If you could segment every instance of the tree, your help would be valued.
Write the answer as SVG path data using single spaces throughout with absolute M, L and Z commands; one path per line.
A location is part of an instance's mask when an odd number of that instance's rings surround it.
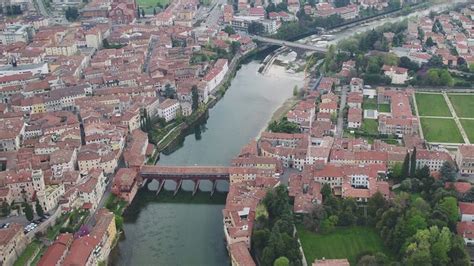
M 77 8 L 75 7 L 69 7 L 66 9 L 65 16 L 68 21 L 75 21 L 79 17 L 79 13 Z
M 141 6 L 137 5 L 137 18 L 140 18 L 141 12 L 140 11 L 140 7 Z
M 123 229 L 123 217 L 120 215 L 115 215 L 115 222 L 116 228 L 119 232 L 120 231 Z
M 432 37 L 428 37 L 428 39 L 427 39 L 425 44 L 426 44 L 427 47 L 431 47 L 435 45 L 434 41 L 433 41 Z
M 457 221 L 459 217 L 458 209 L 457 205 L 457 201 L 455 197 L 448 196 L 441 199 L 437 205 L 436 204 L 435 209 L 446 216 L 448 222 L 452 225 L 454 225 Z
M 234 41 L 231 44 L 231 51 L 232 55 L 236 55 L 240 50 L 241 45 L 240 42 Z
M 416 173 L 416 147 L 414 147 L 411 155 L 410 164 L 410 177 L 413 178 L 415 177 Z
M 145 17 L 145 12 L 143 8 L 141 10 L 141 15 L 144 19 Z
M 288 258 L 287 258 L 283 256 L 278 258 L 274 261 L 273 266 L 289 266 L 289 262 Z
M 407 153 L 404 160 L 402 167 L 401 175 L 401 179 L 405 179 L 409 177 L 410 169 L 409 165 L 410 163 L 410 155 L 411 154 Z
M 342 7 L 347 6 L 350 2 L 350 0 L 335 0 L 334 3 L 335 7 Z
M 450 161 L 445 161 L 440 169 L 440 174 L 444 181 L 452 182 L 455 181 L 456 175 L 456 169 L 453 163 L 449 162 Z
M 36 202 L 35 209 L 38 216 L 43 217 L 44 215 L 44 211 L 39 201 L 40 200 L 36 200 Z
M 448 252 L 448 255 L 450 259 L 450 263 L 447 264 L 452 265 L 470 265 L 470 259 L 465 247 L 465 243 L 462 237 L 456 235 L 452 238 L 451 243 L 452 243 L 451 248 Z
M 153 14 L 155 17 L 157 13 L 156 8 L 153 8 Z
M 1 208 L 2 216 L 8 216 L 10 213 L 11 209 L 9 205 L 6 201 L 3 201 L 2 204 Z
M 192 110 L 195 111 L 198 109 L 199 105 L 199 100 L 198 89 L 196 85 L 193 85 L 191 90 L 192 94 Z
M 411 61 L 408 57 L 404 56 L 400 58 L 400 61 L 399 66 L 415 72 L 419 70 L 419 67 L 417 63 Z
M 27 202 L 23 203 L 23 210 L 25 214 L 26 218 L 28 221 L 32 221 L 34 219 L 34 215 L 32 207 L 27 203 L 25 203 Z
M 222 30 L 225 32 L 230 35 L 234 34 L 236 33 L 234 29 L 229 25 L 228 25 Z
M 253 21 L 248 26 L 248 31 L 250 34 L 259 35 L 265 32 L 265 27 L 261 23 Z
M 332 192 L 331 188 L 329 184 L 325 183 L 325 185 L 324 183 L 321 189 L 321 194 L 323 198 L 323 202 L 324 202 L 328 199 L 332 197 Z
M 322 221 L 327 218 L 327 214 L 323 206 L 319 204 L 315 204 L 317 205 L 314 205 L 310 212 L 303 217 L 303 223 L 306 229 L 313 232 L 319 232 Z
M 420 28 L 422 27 L 418 27 L 418 38 L 422 43 L 424 40 L 425 34 L 423 30 L 423 29 Z
M 448 86 L 452 86 L 454 82 L 454 81 L 451 75 L 448 70 L 444 69 L 440 70 L 439 71 L 439 81 L 440 85 Z

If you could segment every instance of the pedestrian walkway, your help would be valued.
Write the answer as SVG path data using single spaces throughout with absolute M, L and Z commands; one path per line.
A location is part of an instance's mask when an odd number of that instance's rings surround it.
M 450 111 L 458 128 L 460 131 L 464 141 L 466 144 L 470 144 L 469 138 L 468 137 L 458 117 L 450 100 L 445 91 L 443 91 L 443 95 Z

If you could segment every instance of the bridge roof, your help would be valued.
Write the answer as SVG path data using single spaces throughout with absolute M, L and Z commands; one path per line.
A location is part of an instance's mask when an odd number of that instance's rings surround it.
M 149 174 L 170 175 L 229 175 L 229 168 L 220 166 L 152 166 L 146 165 L 141 167 L 140 174 Z

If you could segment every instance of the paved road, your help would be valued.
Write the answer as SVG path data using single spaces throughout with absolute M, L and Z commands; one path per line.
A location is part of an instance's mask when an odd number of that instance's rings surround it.
M 346 101 L 347 97 L 348 86 L 344 85 L 341 90 L 341 98 L 339 111 L 337 123 L 336 135 L 339 137 L 342 137 L 343 135 L 343 131 L 344 113 L 344 109 L 346 105 Z
M 45 17 L 51 17 L 51 16 L 45 7 L 44 4 L 43 0 L 35 0 L 36 4 L 36 6 L 37 6 L 39 10 L 38 10 L 41 15 Z

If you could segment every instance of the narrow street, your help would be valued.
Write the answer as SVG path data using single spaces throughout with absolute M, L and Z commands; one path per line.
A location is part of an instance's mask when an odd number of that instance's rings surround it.
M 337 125 L 336 134 L 338 137 L 342 137 L 344 128 L 343 129 L 344 123 L 344 111 L 346 104 L 347 94 L 348 86 L 342 86 L 341 93 L 341 98 L 338 116 Z

